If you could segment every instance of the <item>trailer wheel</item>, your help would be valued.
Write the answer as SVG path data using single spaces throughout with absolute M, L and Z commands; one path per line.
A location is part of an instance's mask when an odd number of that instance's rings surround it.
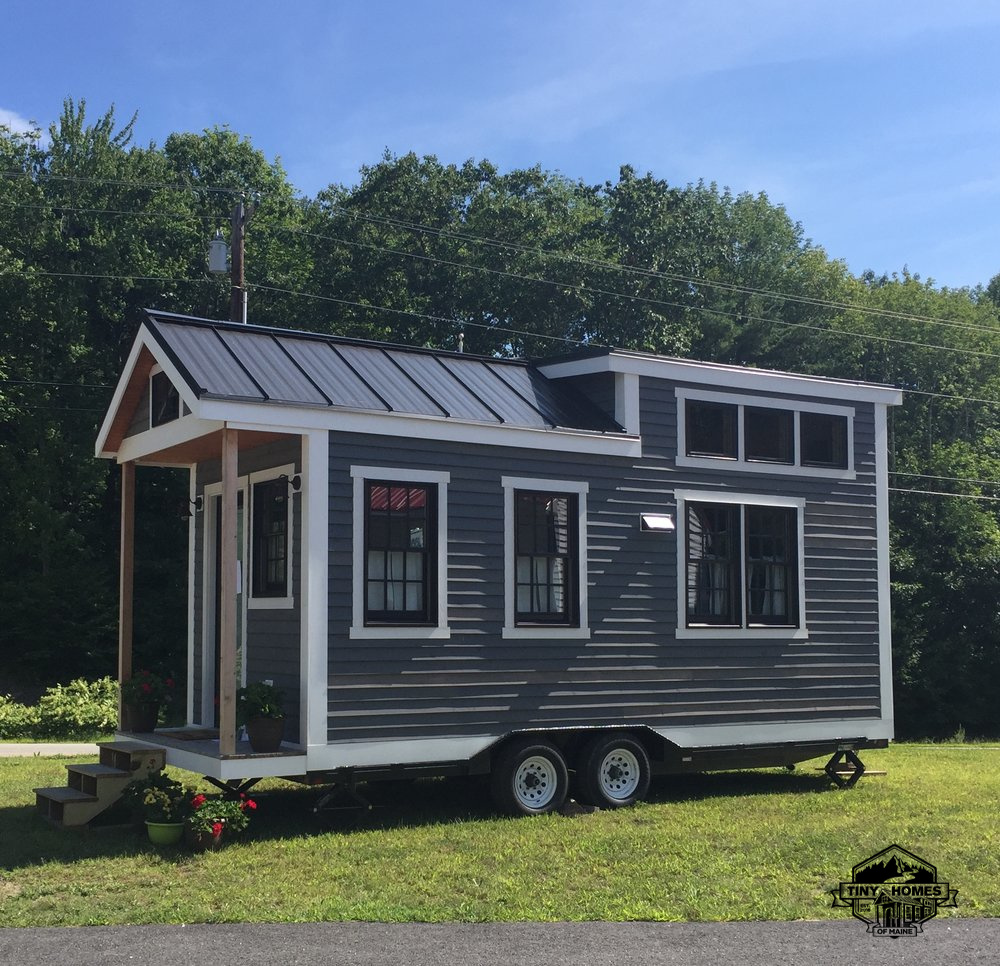
M 544 740 L 528 739 L 510 745 L 500 756 L 492 769 L 491 788 L 493 800 L 499 809 L 512 815 L 530 815 L 543 814 L 558 809 L 565 802 L 568 786 L 568 769 L 562 754 L 554 744 Z
M 584 747 L 579 760 L 578 778 L 583 798 L 590 804 L 603 808 L 619 808 L 633 804 L 646 796 L 650 783 L 651 770 L 648 756 L 641 743 L 625 735 L 608 734 L 597 737 Z

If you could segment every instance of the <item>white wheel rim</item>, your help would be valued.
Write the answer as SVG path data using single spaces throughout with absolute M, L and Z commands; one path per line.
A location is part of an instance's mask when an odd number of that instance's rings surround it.
M 639 786 L 641 771 L 638 759 L 633 753 L 624 748 L 616 748 L 607 754 L 601 763 L 599 776 L 602 790 L 609 799 L 619 801 L 626 800 L 634 794 Z
M 532 756 L 522 761 L 515 772 L 513 786 L 515 796 L 520 804 L 529 808 L 536 809 L 544 807 L 550 803 L 556 794 L 558 782 L 558 775 L 554 763 L 548 758 L 541 756 Z

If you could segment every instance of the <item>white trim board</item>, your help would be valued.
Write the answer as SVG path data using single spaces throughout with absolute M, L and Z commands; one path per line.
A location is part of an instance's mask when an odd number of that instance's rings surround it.
M 889 405 L 901 405 L 903 392 L 896 388 L 860 382 L 845 381 L 785 372 L 686 360 L 627 354 L 613 351 L 599 356 L 538 365 L 539 370 L 548 377 L 553 378 L 608 372 L 624 373 L 729 389 L 743 389 L 768 393 L 780 393 L 832 399 L 873 402 Z

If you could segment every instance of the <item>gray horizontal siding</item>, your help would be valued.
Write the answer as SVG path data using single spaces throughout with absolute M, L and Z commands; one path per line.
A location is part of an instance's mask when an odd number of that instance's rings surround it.
M 497 733 L 528 727 L 638 723 L 664 726 L 877 717 L 880 711 L 873 410 L 859 404 L 855 419 L 855 480 L 676 467 L 676 408 L 673 384 L 642 379 L 641 398 L 644 458 L 633 460 L 337 434 L 332 438 L 330 476 L 330 620 L 329 737 L 330 741 Z M 638 512 L 675 512 L 674 489 L 792 495 L 804 499 L 806 614 L 809 640 L 721 640 L 712 637 L 676 639 L 676 536 L 638 532 Z M 448 574 L 450 640 L 350 640 L 352 576 L 352 464 L 450 470 Z M 503 640 L 503 475 L 589 481 L 588 536 L 589 640 Z M 613 406 L 613 385 L 603 380 L 601 404 Z

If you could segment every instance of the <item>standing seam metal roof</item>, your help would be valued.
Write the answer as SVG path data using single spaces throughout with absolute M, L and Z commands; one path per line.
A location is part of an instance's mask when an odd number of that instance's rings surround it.
M 564 428 L 596 432 L 623 433 L 621 428 L 589 399 L 559 380 L 550 380 L 528 362 L 377 343 L 318 334 L 213 321 L 148 310 L 145 325 L 198 398 L 433 416 L 523 428 Z

